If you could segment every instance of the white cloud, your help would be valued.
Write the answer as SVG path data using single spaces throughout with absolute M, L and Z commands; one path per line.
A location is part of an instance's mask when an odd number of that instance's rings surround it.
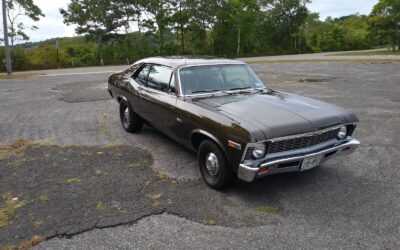
M 320 18 L 324 19 L 329 16 L 334 17 L 339 17 L 348 15 L 356 13 L 368 15 L 372 10 L 373 6 L 378 3 L 379 0 L 313 0 L 311 4 L 308 5 L 308 7 L 311 11 L 320 13 Z

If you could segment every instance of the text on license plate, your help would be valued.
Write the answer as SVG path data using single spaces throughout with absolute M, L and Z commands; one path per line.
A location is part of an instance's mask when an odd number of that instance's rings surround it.
M 319 155 L 319 156 L 312 157 L 304 159 L 301 166 L 301 170 L 306 171 L 304 170 L 309 170 L 316 167 L 320 165 L 321 161 L 322 161 L 323 155 Z

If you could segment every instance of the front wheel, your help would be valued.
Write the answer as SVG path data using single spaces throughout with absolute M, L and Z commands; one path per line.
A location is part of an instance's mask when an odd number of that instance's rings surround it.
M 221 190 L 231 186 L 235 178 L 232 170 L 229 166 L 221 149 L 213 142 L 209 140 L 204 140 L 200 145 L 198 153 L 198 158 L 200 171 L 202 176 L 204 180 L 208 186 L 214 189 Z
M 130 133 L 135 133 L 139 132 L 142 128 L 143 124 L 143 119 L 137 114 L 133 111 L 130 104 L 125 100 L 121 100 L 120 105 L 120 117 L 122 125 L 125 130 Z

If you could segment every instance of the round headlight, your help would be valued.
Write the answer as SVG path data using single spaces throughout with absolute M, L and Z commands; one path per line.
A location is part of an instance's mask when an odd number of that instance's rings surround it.
M 266 150 L 266 145 L 264 143 L 261 143 L 257 144 L 254 148 L 252 155 L 255 159 L 259 159 L 265 156 Z
M 346 126 L 342 126 L 339 131 L 338 135 L 338 139 L 341 140 L 345 139 L 347 136 L 347 128 Z

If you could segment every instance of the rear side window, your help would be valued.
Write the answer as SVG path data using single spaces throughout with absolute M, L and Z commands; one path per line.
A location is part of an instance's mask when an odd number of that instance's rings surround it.
M 139 73 L 135 74 L 134 79 L 139 83 L 142 85 L 147 85 L 148 75 L 149 77 L 150 66 L 148 65 L 141 69 Z
M 172 74 L 172 69 L 168 67 L 155 65 L 152 65 L 150 69 L 149 77 L 147 85 L 147 87 L 161 91 L 165 92 L 169 92 L 169 85 L 171 80 Z

